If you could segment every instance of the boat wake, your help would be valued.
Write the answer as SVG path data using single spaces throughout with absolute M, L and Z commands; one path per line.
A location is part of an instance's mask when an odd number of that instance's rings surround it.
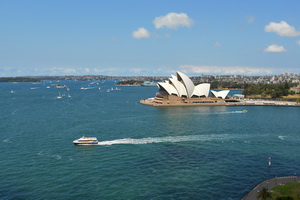
M 249 111 L 246 110 L 242 110 L 244 111 L 232 111 L 227 113 L 236 113 L 234 114 L 241 113 L 245 113 Z
M 284 140 L 285 140 L 286 136 L 278 136 L 279 139 Z
M 161 143 L 174 143 L 179 142 L 198 141 L 202 141 L 219 140 L 223 140 L 232 139 L 233 137 L 227 134 L 216 135 L 212 134 L 213 135 L 196 135 L 182 136 L 178 136 L 158 137 L 151 137 L 147 138 L 135 139 L 128 138 L 115 140 L 98 142 L 98 145 L 104 145 L 123 144 L 142 144 Z

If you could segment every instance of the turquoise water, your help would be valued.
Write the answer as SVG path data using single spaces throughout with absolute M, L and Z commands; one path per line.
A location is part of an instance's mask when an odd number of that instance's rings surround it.
M 240 199 L 259 182 L 269 178 L 300 174 L 300 107 L 223 107 L 179 107 L 157 108 L 139 104 L 139 100 L 154 96 L 157 91 L 157 87 L 118 87 L 122 90 L 106 91 L 112 87 L 116 88 L 113 81 L 99 82 L 95 84 L 88 82 L 72 82 L 66 81 L 58 84 L 71 86 L 71 90 L 51 88 L 46 88 L 51 82 L 35 83 L 0 83 L 0 90 L 0 148 L 1 152 L 0 167 L 0 199 L 155 199 L 201 199 L 205 200 Z M 72 141 L 84 135 L 97 137 L 101 142 L 96 146 L 73 146 Z M 267 160 L 270 155 L 273 159 L 272 166 L 268 166 Z M 59 92 L 66 95 L 61 99 L 57 99 Z M 80 90 L 81 87 L 88 87 L 88 90 Z M 250 111 L 247 113 L 241 113 L 245 109 Z M 9 93 L 12 89 L 16 93 Z

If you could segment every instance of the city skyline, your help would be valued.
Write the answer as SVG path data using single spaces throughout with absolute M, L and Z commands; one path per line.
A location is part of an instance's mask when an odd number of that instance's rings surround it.
M 63 1 L 12 0 L 0 2 L 0 23 L 1 27 L 0 36 L 0 77 L 17 76 L 68 75 L 106 75 L 127 76 L 131 75 L 142 76 L 168 76 L 176 71 L 182 71 L 190 76 L 198 76 L 203 74 L 262 75 L 274 75 L 286 72 L 300 74 L 300 15 L 297 9 L 300 5 L 298 1 L 294 0 L 287 2 L 282 0 L 276 1 L 238 1 L 234 0 L 226 1 L 202 1 L 191 0 L 183 1 L 177 0 L 155 1 L 111 1 L 107 0 L 95 1 Z

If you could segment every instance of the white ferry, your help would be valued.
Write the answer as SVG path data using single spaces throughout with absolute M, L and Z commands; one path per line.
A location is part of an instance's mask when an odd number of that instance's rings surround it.
M 157 86 L 157 82 L 146 81 L 142 83 L 141 86 Z
M 98 141 L 96 137 L 86 137 L 84 136 L 78 139 L 73 141 L 74 144 L 77 145 L 94 145 L 98 144 Z

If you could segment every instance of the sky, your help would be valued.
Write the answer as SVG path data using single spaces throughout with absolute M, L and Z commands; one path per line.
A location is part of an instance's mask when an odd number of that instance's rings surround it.
M 300 0 L 157 0 L 0 0 L 0 77 L 15 76 L 64 75 L 103 75 L 126 76 L 168 76 L 178 71 L 194 76 L 201 75 L 278 75 L 286 72 L 300 74 Z

